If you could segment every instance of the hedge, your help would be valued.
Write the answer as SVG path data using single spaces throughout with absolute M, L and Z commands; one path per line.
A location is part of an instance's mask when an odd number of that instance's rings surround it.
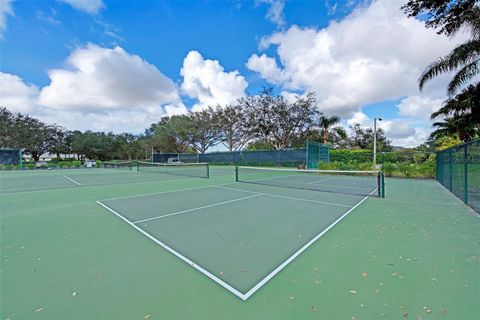
M 382 153 L 377 153 L 377 163 L 399 163 L 403 162 L 412 163 L 422 163 L 429 160 L 434 159 L 435 154 L 422 152 L 411 150 L 402 150 L 398 151 L 388 152 Z M 330 150 L 330 162 L 356 163 L 360 163 L 373 162 L 373 151 L 369 150 Z
M 435 160 L 430 160 L 422 163 L 384 163 L 382 167 L 386 177 L 396 177 L 419 178 L 434 178 L 435 174 Z M 371 162 L 363 163 L 354 163 L 332 162 L 326 162 L 322 163 L 319 163 L 318 168 L 321 170 L 374 170 L 373 166 Z

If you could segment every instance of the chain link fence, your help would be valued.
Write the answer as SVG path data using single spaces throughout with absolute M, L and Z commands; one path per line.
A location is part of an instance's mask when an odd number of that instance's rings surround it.
M 480 213 L 480 139 L 459 145 L 437 152 L 436 163 L 436 178 L 440 183 L 477 212 Z

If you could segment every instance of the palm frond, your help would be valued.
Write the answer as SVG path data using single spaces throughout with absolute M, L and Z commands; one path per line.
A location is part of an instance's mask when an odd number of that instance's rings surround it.
M 480 39 L 475 39 L 465 42 L 467 43 L 462 44 L 457 47 L 448 55 L 444 57 L 439 58 L 428 66 L 422 74 L 419 79 L 419 89 L 422 90 L 426 82 L 432 79 L 440 74 L 456 70 L 460 67 L 470 64 L 473 62 L 478 61 L 480 54 Z
M 480 59 L 477 59 L 477 60 L 470 63 L 465 66 L 458 71 L 450 82 L 448 86 L 448 93 L 450 96 L 454 94 L 457 90 L 469 80 L 479 73 L 480 69 L 479 70 Z

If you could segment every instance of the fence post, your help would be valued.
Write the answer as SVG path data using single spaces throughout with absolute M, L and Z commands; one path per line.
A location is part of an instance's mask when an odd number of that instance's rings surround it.
M 453 148 L 450 148 L 448 153 L 449 159 L 449 164 L 450 168 L 449 173 L 449 190 L 451 193 L 453 189 L 452 180 L 453 174 L 452 176 L 453 162 Z
M 465 144 L 464 147 L 464 201 L 467 205 L 468 203 L 468 174 L 467 170 L 468 166 L 468 144 Z

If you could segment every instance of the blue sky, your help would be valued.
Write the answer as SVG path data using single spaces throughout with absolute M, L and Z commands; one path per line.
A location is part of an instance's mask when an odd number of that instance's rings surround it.
M 263 86 L 274 86 L 277 92 L 290 99 L 296 94 L 314 91 L 317 95 L 319 109 L 329 114 L 341 115 L 345 126 L 358 122 L 367 127 L 375 116 L 386 118 L 382 125 L 396 145 L 413 146 L 424 141 L 431 129 L 428 116 L 445 98 L 446 77 L 437 79 L 422 93 L 418 92 L 416 80 L 423 69 L 432 60 L 447 53 L 463 38 L 447 39 L 424 27 L 421 22 L 406 17 L 399 9 L 404 0 L 357 1 L 297 1 L 269 0 L 247 1 L 113 1 L 91 0 L 19 1 L 0 0 L 0 88 L 0 98 L 9 109 L 30 114 L 48 122 L 54 122 L 69 129 L 141 132 L 162 116 L 200 109 L 208 105 L 228 104 L 245 95 L 258 93 Z

